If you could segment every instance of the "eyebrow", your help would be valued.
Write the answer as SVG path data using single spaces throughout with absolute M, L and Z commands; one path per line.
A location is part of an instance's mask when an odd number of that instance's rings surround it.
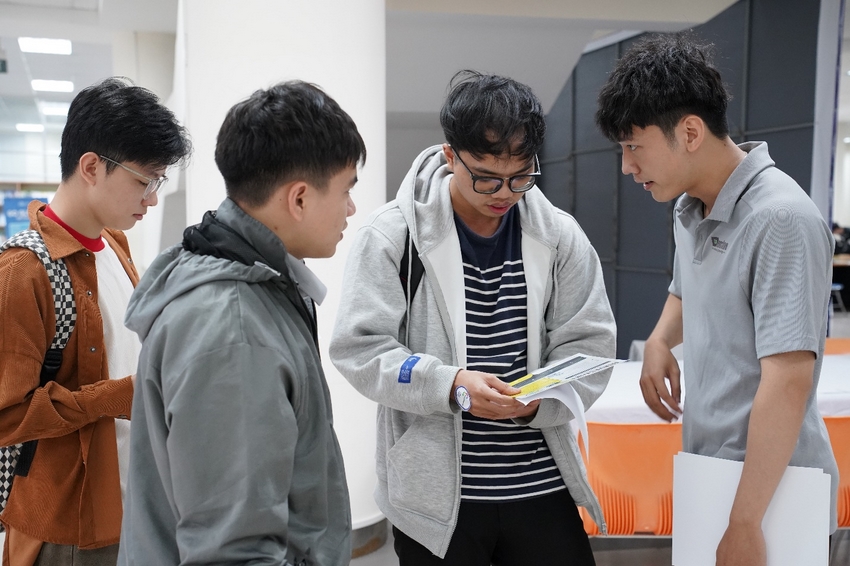
M 476 167 L 477 170 L 482 173 L 478 176 L 489 176 L 501 178 L 499 173 L 494 171 L 483 169 Z M 524 172 L 530 167 L 533 167 L 533 156 L 528 164 L 511 175 L 508 175 L 508 177 L 520 176 Z

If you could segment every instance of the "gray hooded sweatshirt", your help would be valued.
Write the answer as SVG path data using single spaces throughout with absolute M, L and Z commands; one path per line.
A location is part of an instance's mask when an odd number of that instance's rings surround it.
M 288 273 L 285 248 L 274 234 L 228 199 L 219 208 L 216 215 L 193 229 L 204 231 L 204 224 L 212 219 L 220 237 L 209 246 L 221 257 L 192 253 L 176 245 L 159 256 L 143 277 L 130 302 L 125 324 L 143 340 L 134 396 L 129 484 L 122 528 L 119 565 L 257 564 L 307 566 L 338 566 L 350 563 L 350 507 L 341 453 L 332 426 L 331 401 L 316 346 L 312 320 Z M 253 258 L 249 264 L 224 257 Z
M 455 374 L 466 366 L 465 301 L 460 247 L 448 188 L 451 175 L 440 146 L 433 146 L 418 156 L 402 184 L 396 199 L 374 212 L 355 237 L 344 274 L 343 294 L 330 347 L 331 361 L 357 390 L 379 404 L 377 423 L 377 485 L 375 495 L 379 508 L 396 527 L 442 558 L 446 553 L 455 527 L 460 502 L 462 417 L 451 396 Z M 608 357 L 615 355 L 615 327 L 597 255 L 573 217 L 555 208 L 536 187 L 532 189 L 518 203 L 522 233 L 521 247 L 527 285 L 528 371 L 579 352 Z M 574 417 L 561 402 L 545 398 L 533 419 L 517 419 L 518 423 L 541 429 L 570 494 L 577 504 L 587 508 L 604 533 L 605 527 L 599 503 L 591 490 L 569 421 Z M 407 231 L 421 256 L 426 273 L 408 306 L 398 274 Z M 610 376 L 610 370 L 574 384 L 586 408 L 602 393 Z

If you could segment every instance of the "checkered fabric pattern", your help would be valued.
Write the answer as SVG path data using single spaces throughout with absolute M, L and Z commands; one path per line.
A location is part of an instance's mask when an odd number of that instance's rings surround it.
M 0 510 L 4 509 L 10 493 L 15 467 L 17 463 L 22 444 L 18 444 L 13 446 L 0 448 Z
M 29 249 L 35 253 L 45 266 L 53 290 L 56 319 L 56 331 L 50 349 L 64 349 L 74 328 L 76 320 L 76 308 L 70 276 L 63 259 L 53 261 L 40 234 L 34 230 L 25 230 L 14 235 L 0 247 L 0 253 L 11 247 L 20 247 Z M 0 447 L 0 512 L 5 508 L 11 489 L 16 465 L 23 445 L 18 444 L 10 447 Z
M 62 258 L 53 262 L 40 234 L 34 230 L 25 230 L 14 235 L 0 247 L 0 253 L 11 247 L 20 247 L 29 249 L 35 253 L 45 266 L 53 290 L 56 319 L 56 332 L 50 349 L 63 349 L 66 345 L 74 328 L 76 320 L 76 310 L 70 276 Z

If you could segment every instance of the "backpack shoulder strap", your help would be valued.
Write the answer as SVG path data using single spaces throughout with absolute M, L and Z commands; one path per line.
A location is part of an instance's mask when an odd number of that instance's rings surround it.
M 0 253 L 12 247 L 26 248 L 35 253 L 45 267 L 53 294 L 56 324 L 54 338 L 45 355 L 40 374 L 40 386 L 44 387 L 49 382 L 55 379 L 62 364 L 63 350 L 67 344 L 76 322 L 76 308 L 70 276 L 63 259 L 52 260 L 40 233 L 34 230 L 24 230 L 14 235 L 0 246 Z M 7 466 L 3 473 L 3 488 L 0 494 L 0 510 L 5 507 L 11 487 L 11 474 L 27 477 L 37 446 L 38 440 L 32 440 L 9 448 L 4 448 L 2 456 L 6 459 Z
M 51 285 L 54 301 L 56 326 L 54 338 L 50 346 L 50 350 L 61 350 L 65 348 L 76 323 L 77 313 L 70 275 L 63 259 L 52 260 L 40 233 L 34 230 L 24 230 L 16 234 L 0 246 L 0 253 L 12 247 L 20 247 L 29 249 L 40 259 L 46 270 Z
M 404 253 L 401 260 L 399 276 L 405 297 L 407 300 L 408 290 L 408 276 L 410 279 L 411 302 L 415 295 L 424 273 L 424 266 L 416 248 L 414 243 L 411 240 L 409 230 L 406 233 L 404 248 Z

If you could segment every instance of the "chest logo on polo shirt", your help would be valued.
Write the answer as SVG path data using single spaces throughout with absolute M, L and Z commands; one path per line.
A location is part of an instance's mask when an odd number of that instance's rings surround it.
M 719 239 L 718 237 L 712 237 L 711 240 L 712 248 L 716 251 L 724 254 L 728 247 L 728 243 Z

